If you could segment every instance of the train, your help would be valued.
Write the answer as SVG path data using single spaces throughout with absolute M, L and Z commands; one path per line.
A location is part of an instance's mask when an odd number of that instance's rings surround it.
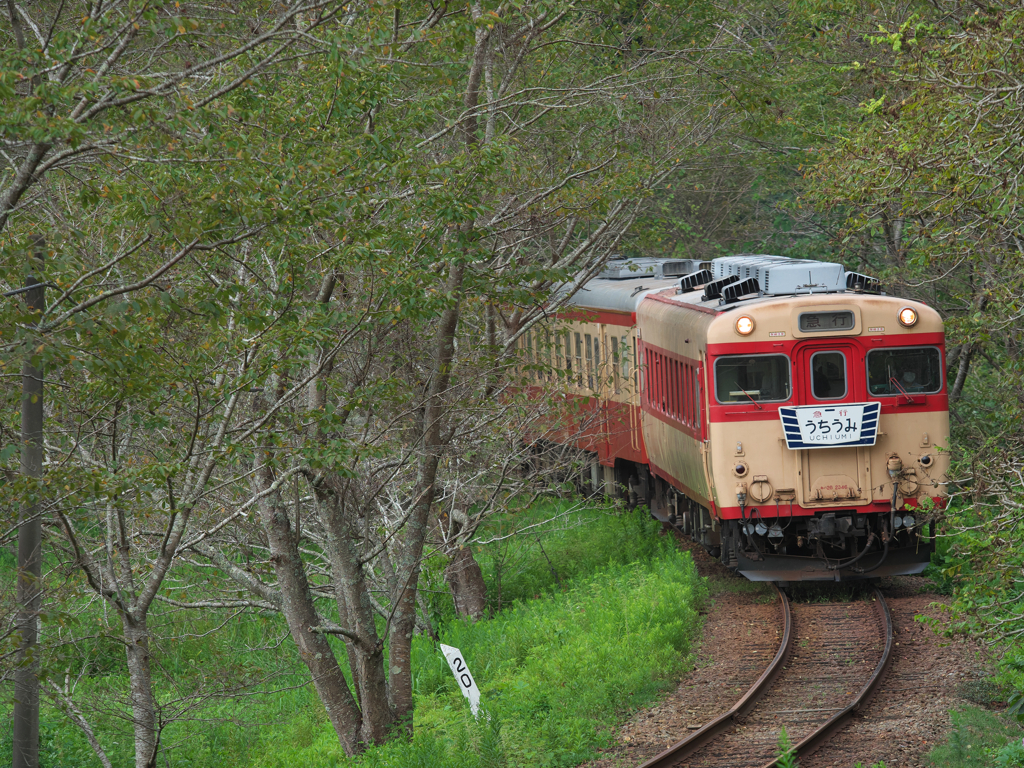
M 558 313 L 521 336 L 519 344 L 533 387 L 559 380 L 574 407 L 565 409 L 558 426 L 530 438 L 538 443 L 560 443 L 583 452 L 593 488 L 647 506 L 653 517 L 693 538 L 731 569 L 756 582 L 849 581 L 919 573 L 928 565 L 935 541 L 934 514 L 945 503 L 949 426 L 943 323 L 938 312 L 924 303 L 884 294 L 878 280 L 835 263 L 760 254 L 743 254 L 704 261 L 637 257 L 614 259 L 593 279 L 565 286 Z

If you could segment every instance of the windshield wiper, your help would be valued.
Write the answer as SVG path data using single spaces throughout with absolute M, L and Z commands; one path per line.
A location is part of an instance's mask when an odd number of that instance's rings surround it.
M 740 387 L 740 391 L 758 407 L 758 409 L 763 410 L 763 407 L 755 400 L 753 398 L 747 391 Z
M 890 376 L 889 381 L 891 385 L 895 386 L 900 393 L 908 399 L 908 403 L 912 403 L 913 399 L 909 393 L 901 386 L 899 382 L 894 376 Z

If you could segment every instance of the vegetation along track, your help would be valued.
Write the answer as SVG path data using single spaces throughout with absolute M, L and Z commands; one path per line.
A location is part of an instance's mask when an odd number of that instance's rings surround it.
M 835 733 L 873 694 L 889 666 L 893 641 L 893 627 L 890 611 L 880 591 L 874 589 L 874 601 L 793 604 L 780 592 L 785 627 L 779 650 L 760 678 L 729 711 L 719 716 L 662 753 L 643 764 L 640 768 L 770 768 L 774 765 L 780 731 L 784 726 L 800 757 L 808 755 Z

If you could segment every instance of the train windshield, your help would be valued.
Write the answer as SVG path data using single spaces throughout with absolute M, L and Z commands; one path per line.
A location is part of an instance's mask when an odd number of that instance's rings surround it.
M 791 391 L 789 358 L 783 355 L 745 355 L 743 356 L 726 356 L 717 359 L 715 363 L 715 380 L 717 400 L 722 403 L 761 401 L 782 401 L 790 399 Z
M 877 396 L 899 395 L 906 393 L 936 393 L 942 389 L 942 376 L 941 357 L 938 349 L 934 347 L 916 347 L 914 348 L 882 349 L 870 351 L 867 356 L 868 384 L 870 395 Z
M 844 397 L 847 392 L 846 359 L 844 354 L 839 351 L 815 352 L 811 357 L 812 392 L 816 399 L 839 399 Z

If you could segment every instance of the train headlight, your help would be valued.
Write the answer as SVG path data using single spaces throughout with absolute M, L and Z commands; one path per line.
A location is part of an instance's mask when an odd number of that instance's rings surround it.
M 899 322 L 905 327 L 911 327 L 916 324 L 918 317 L 916 310 L 910 307 L 906 307 L 901 309 L 898 316 Z
M 752 333 L 755 327 L 755 323 L 752 317 L 746 316 L 740 316 L 736 322 L 736 330 L 741 336 L 746 336 Z

